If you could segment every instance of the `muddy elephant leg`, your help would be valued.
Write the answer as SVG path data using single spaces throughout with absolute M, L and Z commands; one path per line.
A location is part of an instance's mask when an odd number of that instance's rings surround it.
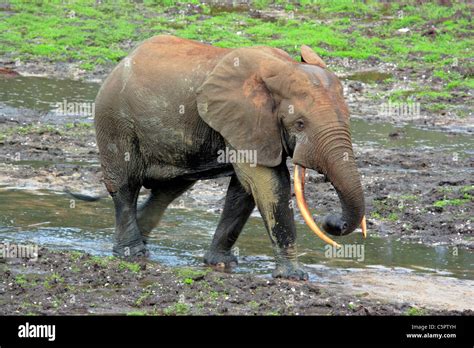
M 188 181 L 177 179 L 175 180 L 169 181 L 156 184 L 152 189 L 150 194 L 146 201 L 138 208 L 137 216 L 138 224 L 143 240 L 145 244 L 151 231 L 160 221 L 166 209 L 171 202 L 182 194 L 192 186 L 194 185 L 195 181 Z
M 231 253 L 231 249 L 238 237 L 255 206 L 253 196 L 244 189 L 235 175 L 233 175 L 230 181 L 225 200 L 224 208 L 211 244 L 210 250 L 204 255 L 204 263 L 212 265 L 223 264 L 227 267 L 237 263 L 237 257 Z
M 293 211 L 290 203 L 291 199 L 291 192 L 290 177 L 288 169 L 284 163 L 277 167 L 271 168 L 257 165 L 253 167 L 246 163 L 240 163 L 234 165 L 238 178 L 247 191 L 252 193 L 263 219 L 274 249 L 276 260 L 276 268 L 273 273 L 273 277 L 279 277 L 293 279 L 304 280 L 308 279 L 308 275 L 301 267 L 297 260 L 296 241 L 296 229 L 294 221 Z
M 139 195 L 140 185 L 125 184 L 112 194 L 113 201 L 115 206 L 116 225 L 115 230 L 115 239 L 113 249 L 114 256 L 123 257 L 132 257 L 147 256 L 148 252 L 143 242 L 137 222 L 136 215 L 136 208 L 138 193 Z

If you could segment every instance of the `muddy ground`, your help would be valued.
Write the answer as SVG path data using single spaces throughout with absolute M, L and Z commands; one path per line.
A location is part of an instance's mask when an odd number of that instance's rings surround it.
M 348 294 L 327 286 L 308 282 L 298 282 L 270 279 L 248 275 L 217 272 L 209 268 L 168 268 L 153 262 L 143 260 L 135 263 L 129 263 L 113 258 L 101 258 L 78 252 L 53 251 L 41 247 L 37 260 L 8 259 L 0 265 L 0 315 L 113 314 L 140 315 L 461 315 L 473 315 L 472 310 L 453 310 L 426 308 L 407 302 L 391 300 L 375 300 L 362 290 Z
M 346 98 L 351 110 L 352 117 L 364 119 L 368 121 L 387 121 L 397 124 L 410 123 L 449 131 L 474 133 L 474 116 L 471 103 L 472 90 L 462 89 L 451 92 L 449 97 L 442 96 L 427 100 L 420 100 L 410 94 L 416 86 L 429 86 L 434 91 L 442 90 L 445 83 L 442 79 L 433 75 L 433 67 L 427 67 L 422 64 L 410 66 L 388 62 L 376 57 L 365 59 L 357 59 L 327 56 L 323 58 L 329 69 L 337 74 L 343 81 Z M 91 72 L 80 68 L 80 62 L 52 62 L 44 57 L 33 57 L 28 61 L 15 60 L 7 53 L 4 57 L 0 57 L 0 68 L 9 69 L 23 75 L 43 76 L 101 83 L 115 66 L 114 62 L 96 66 Z M 212 7 L 217 14 L 222 11 L 245 13 L 250 17 L 272 22 L 288 16 L 281 5 L 271 5 L 265 10 L 254 9 L 246 3 L 239 3 L 234 6 Z M 390 114 L 380 112 L 382 104 L 388 104 L 392 91 L 404 91 L 413 103 L 420 102 L 420 114 Z M 188 5 L 184 10 L 172 6 L 160 15 L 172 22 L 176 20 L 177 15 L 184 16 L 201 13 L 200 6 Z M 457 64 L 450 67 L 450 71 L 457 73 L 466 78 L 472 76 L 472 60 L 463 60 Z M 315 21 L 323 24 L 332 20 L 319 18 L 316 14 L 297 14 L 295 19 Z M 392 17 L 383 17 L 376 21 L 365 22 L 364 25 L 369 33 L 373 27 L 384 26 Z M 424 56 L 419 52 L 409 52 L 404 59 L 413 62 L 421 62 Z M 140 43 L 130 40 L 121 43 L 121 47 L 126 51 L 131 51 Z M 426 26 L 411 30 L 423 32 L 430 28 L 430 22 Z M 438 110 L 432 106 L 438 103 L 443 104 L 447 107 Z M 356 27 L 358 18 L 351 18 Z M 211 45 L 215 42 L 204 42 Z
M 474 314 L 470 311 L 455 307 L 455 297 L 443 307 L 428 302 L 421 306 L 406 293 L 406 299 L 395 300 L 395 295 L 383 294 L 387 287 L 368 295 L 361 286 L 348 291 L 322 284 L 292 282 L 239 274 L 230 274 L 203 269 L 168 268 L 150 261 L 128 264 L 115 259 L 103 259 L 80 253 L 41 249 L 39 261 L 11 260 L 0 264 L 0 314 L 167 314 L 205 314 L 231 315 L 246 314 L 275 315 L 296 314 L 345 315 Z M 356 146 L 355 150 L 365 190 L 369 233 L 427 244 L 443 244 L 474 249 L 472 218 L 474 214 L 473 195 L 472 158 L 434 149 L 403 150 L 396 143 L 404 138 L 404 133 L 385 134 L 394 143 L 392 148 Z M 93 129 L 81 121 L 71 126 L 59 121 L 41 121 L 44 115 L 33 110 L 12 109 L 0 104 L 0 186 L 62 191 L 67 187 L 73 191 L 91 194 L 105 194 Z M 410 83 L 429 84 L 435 88 L 442 83 L 426 71 L 400 67 L 377 60 L 364 61 L 336 58 L 325 58 L 327 65 L 343 79 L 345 94 L 353 117 L 375 122 L 387 121 L 397 125 L 407 123 L 444 131 L 450 134 L 474 134 L 474 126 L 468 93 L 461 93 L 450 100 L 436 100 L 453 106 L 450 112 L 431 112 L 422 104 L 420 115 L 389 115 L 380 112 L 381 104 L 386 103 L 385 93 L 394 89 L 409 89 Z M 51 64 L 44 59 L 20 64 L 1 58 L 0 66 L 11 68 L 25 75 L 38 75 L 101 82 L 113 67 L 100 67 L 92 73 L 80 69 L 73 63 Z M 219 214 L 229 178 L 197 182 L 183 197 L 187 205 Z M 322 176 L 309 170 L 306 188 L 306 195 L 309 205 L 320 217 L 339 208 L 337 196 L 329 183 L 325 183 Z M 357 80 L 354 75 L 368 70 L 375 71 L 392 77 L 388 80 Z M 412 278 L 406 285 L 408 292 L 416 293 L 425 279 Z M 387 284 L 397 282 L 396 278 L 387 280 Z M 395 287 L 391 294 L 397 294 L 400 289 Z M 440 201 L 457 203 L 444 205 Z M 296 218 L 303 221 L 297 211 Z M 341 284 L 349 279 L 339 279 Z
M 395 138 L 393 148 L 355 147 L 356 155 L 361 174 L 366 197 L 368 224 L 370 233 L 382 236 L 394 236 L 403 240 L 433 244 L 446 244 L 474 248 L 472 219 L 474 208 L 471 201 L 473 192 L 472 158 L 437 150 L 404 150 L 397 148 Z M 82 124 L 75 127 L 57 126 L 53 129 L 40 126 L 20 134 L 14 132 L 18 123 L 0 122 L 0 131 L 8 134 L 0 144 L 0 186 L 6 186 L 63 191 L 66 187 L 73 191 L 91 194 L 106 194 L 99 164 L 93 129 Z M 229 178 L 219 179 L 199 182 L 182 197 L 186 205 L 220 213 Z M 306 194 L 309 205 L 322 217 L 326 214 L 341 209 L 333 187 L 324 181 L 322 176 L 313 171 L 308 171 Z M 297 211 L 296 218 L 302 220 Z M 291 160 L 288 167 L 292 170 Z
M 471 104 L 472 92 L 464 92 L 454 93 L 450 98 L 440 97 L 429 103 L 424 102 L 420 103 L 420 114 L 392 114 L 381 112 L 383 105 L 388 105 L 390 99 L 389 95 L 390 91 L 399 90 L 410 91 L 414 82 L 424 85 L 429 85 L 434 89 L 441 89 L 443 83 L 441 79 L 431 77 L 431 73 L 424 68 L 416 69 L 405 67 L 399 67 L 394 64 L 381 61 L 377 59 L 359 60 L 347 58 L 331 57 L 325 57 L 325 62 L 329 68 L 339 76 L 343 83 L 346 99 L 351 111 L 351 117 L 363 119 L 369 121 L 386 121 L 396 124 L 404 124 L 409 123 L 419 125 L 427 128 L 440 129 L 452 132 L 474 133 L 474 116 Z M 23 63 L 19 66 L 15 65 L 13 61 L 0 58 L 0 67 L 5 67 L 26 76 L 41 76 L 101 83 L 114 67 L 98 67 L 93 73 L 80 69 L 73 63 L 60 62 L 52 64 L 45 60 Z M 449 104 L 449 110 L 442 110 L 436 111 L 430 110 L 430 104 L 441 103 Z M 138 43 L 134 43 L 129 46 L 131 50 Z M 418 102 L 414 98 L 413 103 Z

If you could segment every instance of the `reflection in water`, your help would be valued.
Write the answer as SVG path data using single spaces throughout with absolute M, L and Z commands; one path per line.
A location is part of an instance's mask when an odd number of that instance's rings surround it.
M 437 150 L 441 151 L 458 152 L 460 156 L 467 154 L 473 154 L 474 144 L 474 139 L 471 135 L 457 134 L 450 134 L 432 130 L 419 129 L 411 125 L 399 126 L 395 126 L 389 123 L 369 123 L 363 120 L 357 119 L 351 119 L 351 129 L 353 136 L 354 144 L 375 147 L 414 149 L 420 148 Z M 387 135 L 395 131 L 403 133 L 403 137 L 394 140 Z
M 38 77 L 23 77 L 5 79 L 0 77 L 0 107 L 2 103 L 11 107 L 34 109 L 41 111 L 52 111 L 56 108 L 54 103 L 61 103 L 65 100 L 72 103 L 93 102 L 100 86 L 96 83 Z M 420 129 L 409 125 L 399 127 L 389 123 L 371 123 L 358 119 L 351 119 L 351 127 L 354 141 L 356 145 L 379 146 L 390 148 L 428 148 L 458 152 L 461 156 L 465 153 L 473 153 L 474 139 L 471 135 L 453 135 L 440 132 Z M 363 76 L 355 75 L 355 79 L 367 78 L 372 80 L 383 79 L 387 78 L 386 74 L 377 72 L 362 72 Z M 397 130 L 405 135 L 395 140 L 389 138 L 388 134 Z M 61 122 L 60 117 L 45 117 L 48 122 Z
M 42 192 L 30 192 L 23 190 L 0 190 L 0 240 L 21 243 L 31 242 L 56 248 L 83 250 L 94 254 L 109 255 L 112 247 L 113 229 L 113 207 L 110 199 L 92 203 L 76 202 L 75 208 L 70 208 L 70 199 L 67 195 Z M 364 241 L 359 232 L 338 239 L 340 243 L 365 245 L 365 253 L 363 263 L 353 259 L 325 258 L 325 245 L 303 225 L 298 225 L 300 261 L 308 265 L 344 268 L 355 268 L 380 266 L 413 269 L 425 272 L 436 272 L 462 278 L 474 279 L 474 255 L 467 250 L 459 248 L 454 253 L 454 247 L 440 246 L 431 247 L 419 244 L 402 243 L 394 239 L 382 238 L 373 235 Z M 149 246 L 153 259 L 168 265 L 200 265 L 204 253 L 210 244 L 219 216 L 196 209 L 177 209 L 168 209 L 161 224 L 151 235 Z M 255 272 L 267 274 L 273 266 L 273 255 L 269 240 L 261 219 L 253 217 L 249 221 L 237 243 L 240 262 L 237 272 Z
M 76 207 L 71 209 L 69 197 L 61 194 L 7 190 L 1 190 L 0 195 L 0 240 L 17 242 L 30 241 L 53 247 L 83 250 L 96 254 L 110 254 L 113 234 L 113 215 L 112 202 L 108 200 L 94 203 L 76 202 Z M 469 251 L 461 249 L 456 252 L 450 247 L 430 247 L 418 244 L 407 244 L 388 238 L 381 239 L 373 235 L 364 242 L 359 232 L 339 239 L 340 243 L 365 243 L 365 258 L 362 263 L 351 259 L 329 259 L 325 257 L 323 243 L 318 239 L 303 225 L 298 225 L 300 259 L 308 265 L 324 265 L 329 267 L 354 268 L 378 265 L 389 267 L 403 267 L 427 271 L 442 270 L 459 277 L 474 279 L 474 257 Z M 168 210 L 161 224 L 152 234 L 149 246 L 153 259 L 170 265 L 187 264 L 201 264 L 202 256 L 209 245 L 218 220 L 218 215 L 196 210 L 177 209 Z M 472 153 L 474 139 L 467 135 L 454 135 L 421 129 L 411 126 L 396 127 L 389 123 L 372 124 L 362 120 L 354 119 L 350 122 L 355 145 L 374 147 L 417 149 L 426 148 L 457 153 L 461 156 Z M 99 88 L 99 84 L 35 77 L 20 77 L 11 79 L 0 79 L 0 104 L 15 108 L 28 108 L 43 111 L 53 111 L 57 102 L 93 102 Z M 261 219 L 251 217 L 237 244 L 241 263 L 238 270 L 242 272 L 251 270 L 266 274 L 273 265 L 272 249 Z M 389 138 L 388 134 L 396 130 L 404 133 L 402 138 L 395 140 Z M 55 116 L 49 121 L 61 123 L 61 119 Z M 389 77 L 370 75 L 371 79 Z
M 23 76 L 19 77 L 6 79 L 0 77 L 0 102 L 12 107 L 34 109 L 40 111 L 51 111 L 56 108 L 55 103 L 63 103 L 65 99 L 67 102 L 78 103 L 94 101 L 100 85 L 96 83 L 92 83 L 69 80 L 64 80 L 41 77 L 30 77 Z

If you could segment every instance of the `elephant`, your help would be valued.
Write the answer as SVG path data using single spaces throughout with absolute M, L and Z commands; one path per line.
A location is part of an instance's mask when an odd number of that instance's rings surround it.
M 254 208 L 258 208 L 274 249 L 276 265 L 272 276 L 305 281 L 309 277 L 297 260 L 296 235 L 292 199 L 290 174 L 286 163 L 289 156 L 295 166 L 295 188 L 298 205 L 311 229 L 329 243 L 338 246 L 317 227 L 304 200 L 303 189 L 305 167 L 325 175 L 337 191 L 342 207 L 342 214 L 332 214 L 323 219 L 322 228 L 331 235 L 347 235 L 363 224 L 365 234 L 365 207 L 363 189 L 354 156 L 349 127 L 349 111 L 343 97 L 343 87 L 335 74 L 329 71 L 320 57 L 308 46 L 301 46 L 301 62 L 295 60 L 283 50 L 269 47 L 222 48 L 169 35 L 159 35 L 143 41 L 115 67 L 103 83 L 96 98 L 94 122 L 104 184 L 114 203 L 116 220 L 113 254 L 119 257 L 148 256 L 147 241 L 151 231 L 159 222 L 169 204 L 200 180 L 231 176 L 222 213 L 209 249 L 204 257 L 205 264 L 232 267 L 238 260 L 231 250 Z M 150 190 L 149 198 L 137 208 L 137 199 L 142 186 Z M 243 156 L 221 156 L 225 152 Z

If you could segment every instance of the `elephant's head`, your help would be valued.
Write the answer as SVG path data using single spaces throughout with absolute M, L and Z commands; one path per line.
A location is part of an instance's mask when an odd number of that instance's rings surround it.
M 302 64 L 293 60 L 283 51 L 265 47 L 243 48 L 234 50 L 228 54 L 219 62 L 198 91 L 198 106 L 199 114 L 206 123 L 221 134 L 232 147 L 239 150 L 254 150 L 257 154 L 257 164 L 272 167 L 279 165 L 287 155 L 291 156 L 295 165 L 295 190 L 299 207 L 305 220 L 312 230 L 328 243 L 338 245 L 319 230 L 313 220 L 305 202 L 303 193 L 305 168 L 311 168 L 325 175 L 336 189 L 342 205 L 342 214 L 327 216 L 323 222 L 323 230 L 334 235 L 345 235 L 350 233 L 362 223 L 363 231 L 365 236 L 365 210 L 364 197 L 359 175 L 354 157 L 349 126 L 349 112 L 343 97 L 342 86 L 336 75 L 327 70 L 322 60 L 307 45 L 301 48 Z

